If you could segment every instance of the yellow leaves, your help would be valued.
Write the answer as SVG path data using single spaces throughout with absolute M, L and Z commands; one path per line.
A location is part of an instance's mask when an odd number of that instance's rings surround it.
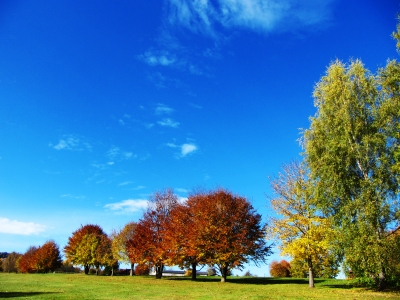
M 284 172 L 279 174 L 278 178 L 272 181 L 272 187 L 277 197 L 271 199 L 271 204 L 277 214 L 281 215 L 280 219 L 274 218 L 270 227 L 269 234 L 279 240 L 279 247 L 283 255 L 287 255 L 300 260 L 310 260 L 315 262 L 319 261 L 319 258 L 328 255 L 330 248 L 330 243 L 334 235 L 329 219 L 322 217 L 321 213 L 315 206 L 316 201 L 315 196 L 315 183 L 308 178 L 306 166 L 297 163 L 293 163 L 284 167 Z

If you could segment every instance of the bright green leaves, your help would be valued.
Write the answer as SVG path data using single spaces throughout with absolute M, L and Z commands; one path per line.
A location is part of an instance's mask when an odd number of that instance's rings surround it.
M 371 276 L 384 278 L 385 270 L 389 270 L 387 251 L 391 243 L 390 232 L 399 226 L 399 161 L 400 77 L 400 68 L 397 62 L 390 60 L 385 68 L 380 70 L 377 76 L 373 75 L 358 60 L 346 64 L 336 61 L 330 65 L 326 73 L 317 84 L 314 91 L 315 104 L 318 112 L 311 120 L 311 128 L 305 131 L 305 157 L 311 171 L 311 176 L 317 183 L 318 207 L 332 215 L 335 224 L 341 227 L 341 235 L 336 238 L 344 248 L 346 263 L 356 276 Z

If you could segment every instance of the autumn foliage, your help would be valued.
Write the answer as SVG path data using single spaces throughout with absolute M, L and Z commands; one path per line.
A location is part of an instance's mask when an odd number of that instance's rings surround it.
M 270 275 L 273 277 L 290 277 L 290 263 L 285 260 L 281 260 L 280 262 L 276 261 L 272 261 L 270 265 Z
M 62 263 L 59 248 L 57 244 L 53 241 L 48 241 L 43 245 L 37 248 L 37 247 L 32 246 L 22 255 L 18 261 L 18 268 L 20 272 L 27 273 L 39 272 L 40 273 L 46 273 L 54 270 L 61 267 Z
M 138 264 L 135 268 L 134 273 L 135 271 L 135 275 L 149 275 L 150 269 L 148 265 L 144 264 Z
M 150 204 L 148 209 L 144 214 L 143 218 L 137 224 L 134 235 L 127 243 L 128 255 L 131 262 L 136 262 L 140 264 L 148 263 L 156 269 L 156 278 L 161 278 L 164 266 L 168 259 L 169 248 L 167 236 L 167 225 L 170 221 L 170 215 L 172 210 L 178 203 L 178 199 L 171 189 L 167 189 L 167 190 L 155 193 L 150 199 Z
M 117 262 L 113 258 L 111 248 L 111 241 L 99 225 L 88 224 L 75 231 L 69 239 L 68 244 L 64 247 L 64 251 L 67 261 L 75 265 L 82 265 L 87 275 L 91 266 L 95 266 L 98 274 L 100 266 L 113 266 Z
M 244 263 L 251 261 L 255 262 L 264 261 L 270 253 L 270 247 L 266 245 L 265 236 L 265 228 L 261 223 L 261 217 L 245 198 L 235 195 L 225 190 L 219 189 L 214 191 L 193 193 L 185 203 L 179 203 L 177 198 L 171 190 L 157 193 L 152 197 L 152 204 L 137 225 L 134 236 L 127 244 L 130 260 L 140 263 L 148 263 L 156 268 L 156 278 L 161 278 L 162 268 L 166 265 L 178 265 L 192 268 L 192 279 L 195 279 L 197 265 L 217 265 L 222 275 L 222 281 L 226 281 L 226 276 L 232 268 L 242 268 Z

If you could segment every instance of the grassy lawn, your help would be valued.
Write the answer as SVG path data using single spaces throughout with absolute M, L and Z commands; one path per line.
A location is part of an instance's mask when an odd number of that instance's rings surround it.
M 0 298 L 5 299 L 118 299 L 342 299 L 400 299 L 400 292 L 376 292 L 354 286 L 351 282 L 344 280 L 316 280 L 316 289 L 308 289 L 308 281 L 304 279 L 290 279 L 229 277 L 227 283 L 220 283 L 218 277 L 201 277 L 197 282 L 193 282 L 188 278 L 164 278 L 158 281 L 152 277 L 142 277 L 116 276 L 112 277 L 76 274 L 14 274 L 0 273 Z

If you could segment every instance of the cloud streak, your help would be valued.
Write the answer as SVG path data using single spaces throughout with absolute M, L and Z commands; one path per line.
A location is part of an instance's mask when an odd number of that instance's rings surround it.
M 330 6 L 333 0 L 311 0 L 307 1 L 291 0 L 219 0 L 215 1 L 205 0 L 168 0 L 169 8 L 168 20 L 171 24 L 183 26 L 193 31 L 215 37 L 219 36 L 216 29 L 221 26 L 226 29 L 241 28 L 264 32 L 268 33 L 274 30 L 279 30 L 281 31 L 293 29 L 293 26 L 305 26 L 314 25 L 325 21 L 329 18 Z
M 160 125 L 165 127 L 169 127 L 176 128 L 178 127 L 180 123 L 170 118 L 165 118 L 157 122 Z
M 166 104 L 159 103 L 155 109 L 155 114 L 158 115 L 166 114 L 170 114 L 175 110 L 171 108 L 165 105 Z
M 127 199 L 129 200 L 124 200 L 120 202 L 107 204 L 103 207 L 105 208 L 113 211 L 129 213 L 136 212 L 143 209 L 147 208 L 148 205 L 148 201 L 143 199 Z
M 91 145 L 87 142 L 82 140 L 76 136 L 72 135 L 65 135 L 62 139 L 61 138 L 57 144 L 55 144 L 49 143 L 49 146 L 56 150 L 72 150 L 81 151 L 87 149 L 87 150 L 91 150 Z
M 140 59 L 146 63 L 151 66 L 159 66 L 157 65 L 164 66 L 169 66 L 177 63 L 177 62 L 176 58 L 171 55 L 168 51 L 158 51 L 150 50 L 139 56 L 139 60 Z
M 198 150 L 198 146 L 192 143 L 185 143 L 181 145 L 176 145 L 172 143 L 168 143 L 167 146 L 173 148 L 179 148 L 180 150 L 179 158 L 180 157 L 184 157 L 188 155 L 193 153 Z
M 45 231 L 45 227 L 44 225 L 36 224 L 32 222 L 22 222 L 15 220 L 10 220 L 6 218 L 0 217 L 0 232 L 9 234 L 28 235 L 38 234 L 41 232 Z

